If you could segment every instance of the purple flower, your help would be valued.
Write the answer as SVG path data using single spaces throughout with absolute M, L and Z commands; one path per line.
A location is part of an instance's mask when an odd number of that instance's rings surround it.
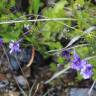
M 71 68 L 77 70 L 77 71 L 82 70 L 80 69 L 84 67 L 82 66 L 86 66 L 87 62 L 86 60 L 81 60 L 79 56 L 76 52 L 75 50 L 74 52 L 74 56 L 73 54 L 74 58 L 72 61 Z
M 80 62 L 82 62 L 80 58 L 76 52 L 75 50 L 74 52 L 74 56 L 73 54 L 74 58 L 72 61 L 71 68 L 77 70 L 77 71 L 81 69 L 82 67 L 82 63 Z
M 73 54 L 74 59 L 76 59 L 80 60 L 80 56 L 77 54 L 75 50 L 74 51 L 74 56 Z
M 88 61 L 83 59 L 82 61 L 79 56 L 76 52 L 75 50 L 74 52 L 74 56 L 73 54 L 74 58 L 72 61 L 71 68 L 76 70 L 79 71 L 80 71 L 80 73 L 83 77 L 85 79 L 89 79 L 92 75 L 93 74 L 92 69 L 92 65 L 87 63 L 89 62 Z
M 83 77 L 85 79 L 89 79 L 92 75 L 93 74 L 92 69 L 92 65 L 90 64 L 85 64 L 87 65 L 82 67 L 84 68 L 82 68 L 80 73 Z
M 63 56 L 61 57 L 65 57 L 69 62 L 70 60 L 70 50 L 63 50 L 61 54 Z
M 4 45 L 3 44 L 3 40 L 4 39 L 0 38 L 0 46 Z
M 9 45 L 10 50 L 9 54 L 10 52 L 10 54 L 16 52 L 20 52 L 20 50 L 21 52 L 20 47 L 18 42 L 14 42 L 12 39 Z

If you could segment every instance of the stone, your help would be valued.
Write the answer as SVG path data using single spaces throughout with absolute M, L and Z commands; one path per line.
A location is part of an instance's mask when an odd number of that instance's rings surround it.
M 19 76 L 16 77 L 16 78 L 20 87 L 24 89 L 27 89 L 28 86 L 27 85 L 28 83 L 26 79 L 21 75 Z
M 89 96 L 88 93 L 90 89 L 91 88 L 71 88 L 68 96 Z M 92 92 L 90 96 L 96 96 L 96 91 L 92 90 Z

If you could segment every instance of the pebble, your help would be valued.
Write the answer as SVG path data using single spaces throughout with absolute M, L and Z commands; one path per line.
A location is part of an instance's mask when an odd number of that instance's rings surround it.
M 89 96 L 88 93 L 90 89 L 88 88 L 71 88 L 68 96 Z M 90 96 L 96 96 L 96 91 L 93 90 Z
M 0 92 L 7 91 L 7 88 L 9 84 L 8 80 L 0 80 Z
M 7 86 L 9 83 L 7 80 L 0 80 L 0 89 L 1 89 Z
M 16 77 L 16 78 L 18 82 L 18 84 L 19 84 L 21 88 L 26 89 L 27 87 L 27 80 L 21 75 L 19 76 Z

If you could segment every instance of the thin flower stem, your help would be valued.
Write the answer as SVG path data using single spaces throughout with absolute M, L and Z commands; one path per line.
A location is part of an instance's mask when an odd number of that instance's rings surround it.
M 53 89 L 54 88 L 49 89 L 43 96 L 47 96 L 49 92 L 50 93 Z
M 48 17 L 41 15 L 32 14 L 28 14 L 20 17 L 21 18 L 25 16 L 31 16 L 31 15 L 39 17 L 40 16 L 45 19 L 50 19 Z M 63 24 L 63 25 L 72 29 L 75 29 L 75 27 L 72 27 L 64 23 L 60 22 L 57 23 L 62 24 Z M 16 20 L 19 18 L 15 19 Z M 37 19 L 38 19 L 38 18 L 37 17 Z M 56 21 L 57 21 L 57 20 L 56 19 Z
M 81 45 L 72 46 L 74 47 L 64 48 L 53 50 L 47 51 L 47 53 L 55 52 L 66 50 L 72 49 L 84 46 L 87 46 L 89 44 L 79 44 Z M 55 54 L 57 53 L 53 53 Z
M 43 83 L 47 84 L 50 83 L 50 82 L 58 77 L 62 74 L 64 74 L 67 70 L 71 68 L 69 65 L 68 67 L 56 73 L 48 80 Z
M 30 89 L 29 84 L 26 78 L 25 77 L 24 73 L 20 65 L 20 62 L 18 60 L 16 55 L 15 54 L 15 58 L 20 69 L 24 78 L 25 78 L 28 88 Z
M 92 91 L 96 83 L 96 81 L 95 79 L 91 87 L 88 92 L 88 95 L 91 96 Z
M 39 18 L 39 16 L 43 18 L 49 18 L 47 17 L 42 15 L 36 14 L 25 14 L 27 15 L 23 15 L 18 18 L 14 19 L 17 20 L 24 18 L 22 17 L 29 16 L 38 16 Z
M 35 80 L 32 86 L 29 91 L 29 96 L 32 96 L 32 91 L 37 81 L 38 80 Z
M 85 60 L 89 60 L 95 58 L 96 58 L 96 55 L 92 56 L 85 58 Z
M 23 36 L 22 38 L 21 38 L 16 42 L 18 43 L 22 42 L 24 38 Z
M 36 96 L 36 92 L 38 91 L 40 84 L 39 85 L 38 83 L 35 91 L 33 95 L 34 96 Z
M 90 27 L 86 30 L 84 32 L 88 34 L 93 31 L 96 30 L 96 26 L 92 26 Z
M 30 33 L 30 29 L 29 31 L 25 32 L 23 35 L 17 42 L 18 43 L 22 42 L 25 37 L 27 37 L 27 34 Z M 39 19 L 38 18 L 38 14 L 36 18 L 35 20 Z M 34 21 L 34 26 L 36 23 L 36 21 Z M 34 29 L 33 30 L 34 32 Z
M 13 20 L 2 22 L 0 22 L 0 24 L 5 24 L 16 23 L 29 22 L 37 22 L 50 21 L 68 21 L 73 20 L 71 21 L 76 21 L 76 19 L 70 18 L 47 18 L 49 19 L 46 18 L 44 19 L 39 19 L 27 20 L 19 20 L 15 21 L 17 20 Z

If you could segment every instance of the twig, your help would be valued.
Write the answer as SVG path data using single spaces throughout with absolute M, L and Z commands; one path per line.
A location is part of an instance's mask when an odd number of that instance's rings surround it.
M 40 84 L 37 84 L 36 90 L 35 91 L 33 95 L 34 96 L 35 96 L 35 95 L 39 88 Z
M 95 58 L 96 58 L 96 55 L 92 56 L 85 58 L 85 60 L 89 60 Z
M 96 30 L 96 26 L 91 26 L 93 27 L 90 27 L 86 30 L 83 32 L 89 34 L 91 32 L 95 30 Z
M 26 67 L 30 67 L 33 62 L 35 55 L 35 48 L 32 48 L 31 58 L 29 62 Z
M 21 16 L 20 18 L 26 16 L 31 16 L 31 15 L 39 17 L 40 16 L 45 19 L 50 19 L 48 17 L 41 15 L 32 14 L 28 14 L 28 15 Z M 68 25 L 64 23 L 60 22 L 57 23 L 62 24 L 67 27 L 72 29 L 76 29 L 75 28 Z M 57 20 L 56 19 L 56 21 L 57 21 Z
M 89 44 L 79 44 L 81 45 L 72 46 L 74 47 L 64 48 L 53 50 L 47 51 L 47 53 L 55 52 L 66 50 L 67 50 L 79 47 L 86 46 Z M 54 53 L 54 54 L 55 54 L 56 53 Z
M 49 92 L 50 92 L 54 89 L 52 88 L 48 90 L 43 96 L 47 96 Z
M 47 18 L 49 19 L 46 18 L 44 19 L 39 19 L 27 20 L 16 20 L 18 21 L 14 20 L 6 21 L 2 22 L 4 21 L 0 22 L 0 24 L 5 24 L 16 23 L 29 22 L 37 22 L 50 21 L 65 21 L 69 20 L 76 21 L 76 19 L 70 18 Z
M 35 80 L 30 90 L 29 91 L 29 96 L 32 96 L 32 91 L 37 81 Z

